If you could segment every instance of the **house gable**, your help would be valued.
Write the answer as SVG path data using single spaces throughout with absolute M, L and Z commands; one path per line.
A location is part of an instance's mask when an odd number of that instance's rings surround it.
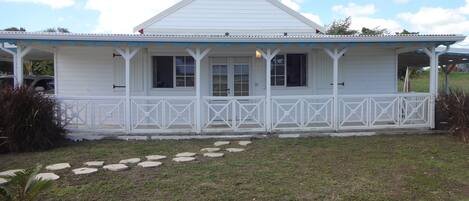
M 323 27 L 306 18 L 299 13 L 289 8 L 281 3 L 277 0 L 182 0 L 182 1 L 145 22 L 135 27 L 134 31 L 142 31 L 146 33 L 161 34 L 222 34 L 229 33 L 234 35 L 241 34 L 281 34 L 285 33 L 292 34 L 314 34 L 318 32 L 323 32 Z

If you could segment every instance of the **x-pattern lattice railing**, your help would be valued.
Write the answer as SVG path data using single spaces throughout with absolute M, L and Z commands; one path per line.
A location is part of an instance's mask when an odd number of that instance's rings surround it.
M 209 130 L 214 129 L 229 129 L 233 130 L 244 129 L 265 129 L 265 97 L 204 97 L 203 101 L 206 114 L 205 115 L 206 117 L 204 122 L 203 129 Z
M 340 129 L 367 128 L 388 128 L 411 127 L 429 127 L 431 122 L 429 113 L 430 111 L 430 102 L 431 96 L 427 94 L 397 94 L 395 95 L 375 95 L 367 96 L 349 95 L 339 97 L 340 109 L 339 113 L 340 115 Z
M 60 121 L 70 129 L 85 130 L 122 130 L 125 128 L 124 117 L 124 100 L 119 97 L 68 97 L 66 98 L 57 98 L 59 105 L 59 109 L 58 113 Z
M 192 131 L 195 127 L 195 109 L 196 99 L 193 97 L 132 97 L 132 111 L 132 129 L 143 132 L 150 131 L 159 130 Z
M 272 98 L 273 116 L 273 129 L 297 129 L 299 128 L 331 129 L 333 125 L 332 120 L 332 106 L 333 100 L 332 96 L 277 96 Z

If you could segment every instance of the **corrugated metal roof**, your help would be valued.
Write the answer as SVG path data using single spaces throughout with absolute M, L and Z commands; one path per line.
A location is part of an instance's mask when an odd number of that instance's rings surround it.
M 277 43 L 286 42 L 323 42 L 327 43 L 356 42 L 358 43 L 363 42 L 450 42 L 454 43 L 462 41 L 466 38 L 464 35 L 447 34 L 439 35 L 432 34 L 426 35 L 338 35 L 323 35 L 319 34 L 299 35 L 268 35 L 262 34 L 256 35 L 252 34 L 238 35 L 217 35 L 195 34 L 183 34 L 179 35 L 167 34 L 105 34 L 81 33 L 60 33 L 38 32 L 22 32 L 0 31 L 0 39 L 5 40 L 53 40 L 86 41 L 104 41 L 127 42 L 239 42 L 244 43 L 267 42 Z

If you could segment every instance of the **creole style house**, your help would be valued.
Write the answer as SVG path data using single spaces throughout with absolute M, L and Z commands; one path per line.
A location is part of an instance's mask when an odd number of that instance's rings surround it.
M 435 48 L 442 45 L 447 47 L 466 38 L 460 35 L 419 35 L 339 36 L 325 35 L 323 27 L 309 20 L 276 0 L 184 0 L 135 27 L 136 34 L 80 34 L 17 32 L 0 32 L 0 44 L 13 44 L 15 49 L 1 48 L 13 55 L 15 84 L 23 84 L 23 58 L 33 49 L 53 52 L 55 65 L 55 97 L 61 104 L 59 116 L 71 131 L 106 133 L 192 133 L 196 134 L 255 132 L 267 133 L 291 131 L 338 131 L 398 128 L 433 128 L 438 81 L 438 53 Z M 420 50 L 429 56 L 431 69 L 429 93 L 399 93 L 397 76 L 398 54 L 415 51 Z

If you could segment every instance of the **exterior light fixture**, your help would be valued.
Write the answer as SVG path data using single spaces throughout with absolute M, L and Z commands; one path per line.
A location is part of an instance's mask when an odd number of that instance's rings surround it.
M 261 59 L 262 57 L 262 53 L 258 50 L 256 50 L 256 59 Z

